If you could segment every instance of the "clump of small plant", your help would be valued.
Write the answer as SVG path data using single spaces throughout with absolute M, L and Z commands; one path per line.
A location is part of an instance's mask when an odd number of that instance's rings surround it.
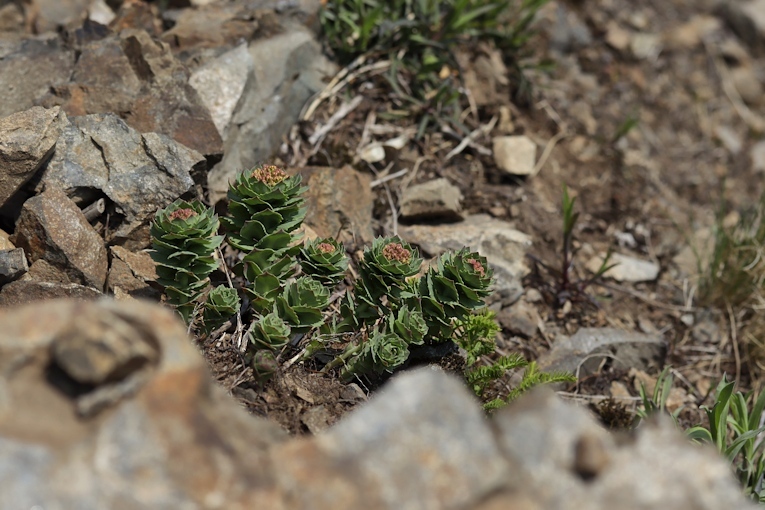
M 200 297 L 209 285 L 209 276 L 219 265 L 212 255 L 224 238 L 216 235 L 220 223 L 213 211 L 197 201 L 187 202 L 183 200 L 178 200 L 165 208 L 158 211 L 150 228 L 153 250 L 150 255 L 157 265 L 158 283 L 164 287 L 168 303 L 175 307 L 185 322 L 189 323 Z
M 560 372 L 542 373 L 535 362 L 528 363 L 520 354 L 512 354 L 492 359 L 485 365 L 477 365 L 481 356 L 490 356 L 495 352 L 496 346 L 494 338 L 500 329 L 496 321 L 494 312 L 485 309 L 481 312 L 468 315 L 464 320 L 460 321 L 455 340 L 467 353 L 465 377 L 468 384 L 480 399 L 494 382 L 503 377 L 511 370 L 526 367 L 520 383 L 504 396 L 495 398 L 485 403 L 484 408 L 488 410 L 495 410 L 508 404 L 533 387 L 541 384 L 571 382 L 575 381 L 575 377 L 570 373 Z
M 555 306 L 561 306 L 568 301 L 587 302 L 594 303 L 586 292 L 589 287 L 601 279 L 605 273 L 617 264 L 610 264 L 611 251 L 607 253 L 597 271 L 588 278 L 581 278 L 577 276 L 575 268 L 576 252 L 574 245 L 574 230 L 580 214 L 574 210 L 577 197 L 570 197 L 567 187 L 564 183 L 562 199 L 563 239 L 561 249 L 561 261 L 558 267 L 547 264 L 532 255 L 528 255 L 534 264 L 534 274 L 541 282 L 540 267 L 544 269 L 555 281 L 552 285 L 547 284 L 542 286 L 542 291 L 551 296 Z
M 475 367 L 479 356 L 494 353 L 493 337 L 498 327 L 492 315 L 474 312 L 483 308 L 493 282 L 493 271 L 484 257 L 467 249 L 445 253 L 421 275 L 422 259 L 416 249 L 397 236 L 376 239 L 364 251 L 354 286 L 346 290 L 336 314 L 328 312 L 332 290 L 344 279 L 350 262 L 341 243 L 329 238 L 303 242 L 296 233 L 306 215 L 299 176 L 290 176 L 275 166 L 261 166 L 239 176 L 229 187 L 229 214 L 221 220 L 229 246 L 242 252 L 233 271 L 241 278 L 237 287 L 220 285 L 209 290 L 209 274 L 219 266 L 211 254 L 221 243 L 216 215 L 200 204 L 180 201 L 159 212 L 152 228 L 154 256 L 170 302 L 177 307 L 188 324 L 193 318 L 191 313 L 207 290 L 200 329 L 210 335 L 235 317 L 246 330 L 239 338 L 246 338 L 246 359 L 258 381 L 265 382 L 279 370 L 282 354 L 306 337 L 304 352 L 293 359 L 309 360 L 320 351 L 331 356 L 323 369 L 324 373 L 337 372 L 344 381 L 357 377 L 377 377 L 397 371 L 411 363 L 413 350 L 435 345 L 461 345 L 467 352 L 471 368 L 467 378 L 479 395 L 488 384 L 512 368 L 527 363 L 518 355 L 499 358 L 491 366 Z M 557 374 L 540 374 L 531 363 L 522 382 L 503 402 L 510 400 L 532 385 L 562 380 Z M 249 308 L 243 311 L 240 290 L 249 300 Z M 253 321 L 245 326 L 240 319 L 251 317 Z
M 693 441 L 711 444 L 723 455 L 730 464 L 747 495 L 761 503 L 765 503 L 765 446 L 763 434 L 765 430 L 765 391 L 756 396 L 751 391 L 745 394 L 739 391 L 734 393 L 735 382 L 728 381 L 724 375 L 716 389 L 715 403 L 711 407 L 701 406 L 709 425 L 697 425 L 686 430 L 686 435 Z M 655 414 L 668 414 L 678 426 L 677 418 L 681 408 L 670 415 L 666 408 L 666 402 L 674 380 L 668 366 L 659 374 L 653 394 L 649 395 L 641 383 L 640 395 L 642 406 L 636 413 L 636 423 Z
M 733 393 L 735 382 L 727 381 L 724 376 L 717 387 L 715 404 L 710 408 L 702 405 L 710 426 L 696 426 L 687 431 L 688 436 L 694 440 L 714 445 L 718 450 L 730 463 L 746 494 L 760 503 L 765 503 L 765 447 L 763 433 L 765 433 L 765 391 L 756 397 L 751 391 L 746 394 L 739 392 Z
M 327 43 L 344 65 L 360 57 L 367 61 L 387 59 L 390 63 L 387 80 L 394 94 L 414 116 L 420 118 L 420 134 L 431 121 L 440 118 L 448 118 L 458 113 L 457 105 L 460 97 L 459 68 L 454 53 L 458 45 L 467 41 L 492 41 L 508 56 L 516 56 L 521 46 L 527 41 L 533 16 L 548 0 L 436 0 L 426 1 L 394 0 L 341 0 L 324 3 L 320 15 L 320 20 Z
M 765 301 L 765 192 L 756 205 L 740 214 L 738 220 L 732 225 L 726 225 L 726 211 L 721 206 L 713 230 L 713 247 L 708 261 L 698 257 L 700 277 L 698 291 L 700 305 L 715 307 L 728 315 L 730 310 L 738 323 L 734 326 L 739 330 L 738 338 L 750 362 L 750 368 L 760 372 L 765 371 L 765 345 L 762 340 L 765 336 L 765 316 L 761 313 Z

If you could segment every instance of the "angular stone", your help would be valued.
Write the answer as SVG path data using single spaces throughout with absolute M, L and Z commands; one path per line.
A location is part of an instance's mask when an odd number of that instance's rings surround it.
M 765 141 L 761 141 L 752 145 L 750 152 L 750 157 L 753 170 L 758 173 L 765 173 Z
M 19 248 L 8 250 L 0 250 L 0 285 L 19 279 L 22 276 L 28 271 L 28 263 L 23 249 Z
M 157 300 L 162 293 L 149 285 L 147 281 L 155 281 L 157 277 L 154 263 L 147 253 L 133 253 L 119 246 L 114 246 L 110 248 L 112 256 L 107 282 L 107 290 L 112 291 L 119 300 L 126 295 L 133 298 L 144 298 Z M 144 261 L 144 256 L 149 259 Z
M 460 212 L 462 195 L 458 187 L 452 184 L 445 178 L 440 178 L 406 188 L 402 195 L 401 206 L 401 217 L 406 218 L 439 218 L 445 221 L 450 221 L 462 219 Z
M 498 167 L 505 172 L 512 175 L 525 176 L 531 176 L 534 172 L 536 157 L 536 144 L 525 136 L 501 136 L 493 138 L 493 149 L 494 159 Z
M 608 277 L 620 282 L 638 282 L 651 281 L 655 280 L 658 276 L 660 269 L 659 265 L 653 262 L 643 260 L 633 257 L 617 253 L 613 253 L 608 261 L 608 265 L 615 264 L 612 268 L 605 272 L 603 276 Z M 596 273 L 600 268 L 606 254 L 601 254 L 588 261 L 585 267 L 593 273 Z
M 0 291 L 0 308 L 5 308 L 52 300 L 62 298 L 69 298 L 79 300 L 96 300 L 104 295 L 91 287 L 70 283 L 62 283 L 22 279 L 4 285 Z
M 399 233 L 409 242 L 419 245 L 428 256 L 437 256 L 448 250 L 457 251 L 466 246 L 486 257 L 495 272 L 496 283 L 495 288 L 504 305 L 508 306 L 517 300 L 523 293 L 521 279 L 529 272 L 525 260 L 525 255 L 531 244 L 531 237 L 511 227 L 509 223 L 483 215 L 473 215 L 458 223 L 434 226 L 427 225 L 399 226 Z
M 208 185 L 211 203 L 215 203 L 226 196 L 229 182 L 240 172 L 270 159 L 297 120 L 304 105 L 313 95 L 325 87 L 325 80 L 336 73 L 336 68 L 322 53 L 321 46 L 310 31 L 301 25 L 291 24 L 284 27 L 277 35 L 251 42 L 249 49 L 254 65 L 230 125 L 226 141 L 223 160 L 208 173 Z
M 0 508 L 112 508 L 222 508 L 240 510 L 255 508 L 286 509 L 286 505 L 275 484 L 274 473 L 265 450 L 287 437 L 276 425 L 248 415 L 210 378 L 204 360 L 186 334 L 186 327 L 168 309 L 141 302 L 115 303 L 109 299 L 91 303 L 62 301 L 0 311 L 0 473 Z M 102 385 L 93 389 L 76 385 L 56 367 L 52 355 L 65 330 L 73 327 L 88 331 L 110 321 L 121 321 L 159 354 L 140 383 L 129 388 L 118 384 Z M 95 417 L 78 416 L 78 404 L 100 398 L 111 407 Z
M 98 385 L 107 381 L 122 379 L 147 364 L 156 362 L 158 357 L 157 345 L 152 345 L 143 337 L 143 333 L 118 316 L 105 314 L 102 310 L 91 307 L 83 307 L 83 311 L 66 327 L 60 332 L 53 344 L 52 359 L 65 373 L 79 383 Z
M 16 113 L 0 119 L 0 207 L 26 182 L 31 178 L 52 155 L 58 138 L 66 121 L 66 117 L 57 106 L 48 110 L 40 107 L 34 107 L 30 109 Z
M 89 43 L 82 48 L 70 81 L 67 85 L 54 87 L 47 101 L 58 104 L 71 116 L 116 112 L 132 127 L 141 133 L 155 132 L 166 135 L 189 148 L 205 155 L 219 155 L 222 150 L 222 141 L 206 107 L 202 103 L 196 91 L 188 82 L 188 71 L 172 54 L 168 46 L 151 38 L 144 30 L 125 30 L 117 34 Z
M 763 85 L 755 74 L 751 66 L 740 66 L 730 70 L 730 77 L 736 89 L 741 97 L 747 104 L 755 106 L 759 105 L 763 100 L 763 96 L 765 93 L 763 89 Z
M 501 324 L 503 328 L 514 334 L 519 334 L 527 338 L 532 338 L 536 333 L 541 319 L 535 307 L 528 303 L 525 299 L 521 299 L 512 305 L 501 310 L 497 315 L 497 321 Z
M 466 508 L 502 484 L 509 474 L 480 407 L 463 383 L 435 368 L 426 368 L 396 376 L 385 389 L 368 403 L 310 442 L 296 441 L 274 450 L 272 455 L 279 484 L 292 500 L 295 508 L 335 509 L 370 508 Z
M 562 336 L 556 339 L 552 349 L 541 356 L 538 361 L 540 368 L 546 371 L 557 371 L 561 370 L 574 373 L 580 378 L 595 373 L 604 359 L 609 361 L 612 367 L 627 370 L 632 367 L 647 371 L 661 367 L 666 353 L 666 343 L 660 336 L 609 328 L 581 328 L 571 337 Z
M 87 15 L 87 9 L 91 0 L 33 0 L 35 7 L 36 16 L 34 20 L 35 33 L 53 32 L 60 28 L 79 24 Z
M 191 189 L 194 183 L 188 171 L 203 168 L 206 162 L 201 154 L 173 141 L 169 137 L 155 133 L 140 134 L 114 114 L 98 114 L 73 118 L 63 131 L 55 154 L 48 165 L 41 181 L 47 186 L 63 189 L 77 201 L 87 203 L 105 194 L 115 205 L 117 212 L 125 216 L 124 221 L 113 234 L 117 237 L 124 237 L 149 220 L 158 209 L 167 205 Z
M 340 241 L 348 247 L 352 247 L 357 243 L 364 245 L 370 243 L 374 237 L 371 224 L 373 204 L 373 197 L 370 185 L 371 179 L 368 174 L 358 172 L 348 165 L 338 169 L 327 167 L 309 167 L 299 170 L 308 189 L 306 193 L 306 206 L 309 212 L 305 221 L 320 237 L 334 237 L 340 232 Z
M 254 63 L 245 43 L 237 47 L 204 64 L 196 69 L 191 76 L 189 82 L 196 90 L 202 102 L 209 110 L 213 121 L 221 137 L 225 141 L 227 129 Z
M 40 195 L 31 198 L 25 202 L 12 239 L 15 245 L 24 249 L 30 262 L 43 259 L 66 274 L 72 282 L 90 286 L 100 291 L 104 286 L 108 264 L 106 251 L 103 240 L 88 222 L 78 207 L 61 190 L 50 188 Z
M 46 95 L 51 88 L 66 83 L 72 73 L 75 59 L 74 50 L 66 49 L 57 35 L 49 35 L 43 38 L 29 39 L 19 42 L 0 58 L 0 88 L 3 92 L 0 96 L 0 118 L 34 107 L 38 99 Z

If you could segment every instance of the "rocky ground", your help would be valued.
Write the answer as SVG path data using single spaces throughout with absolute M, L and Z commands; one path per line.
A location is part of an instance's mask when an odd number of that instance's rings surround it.
M 671 365 L 675 383 L 667 404 L 687 425 L 704 421 L 698 406 L 712 403 L 711 392 L 724 373 L 745 389 L 761 387 L 763 370 L 755 341 L 741 342 L 751 317 L 741 310 L 710 307 L 698 299 L 720 203 L 728 225 L 761 198 L 765 168 L 765 2 L 615 0 L 551 1 L 537 14 L 536 33 L 519 57 L 522 73 L 490 45 L 464 45 L 457 54 L 466 94 L 461 131 L 440 126 L 418 134 L 417 125 L 395 113 L 402 105 L 384 84 L 385 61 L 341 68 L 320 44 L 317 0 L 278 1 L 0 0 L 0 301 L 0 307 L 32 306 L 0 315 L 0 473 L 23 464 L 36 484 L 14 478 L 1 491 L 10 507 L 89 500 L 94 508 L 118 508 L 119 501 L 139 502 L 124 508 L 239 507 L 270 501 L 273 508 L 356 508 L 362 496 L 375 508 L 517 508 L 625 508 L 619 498 L 628 497 L 634 507 L 719 508 L 736 497 L 735 484 L 723 476 L 725 464 L 686 445 L 668 423 L 646 426 L 639 436 L 610 436 L 586 413 L 539 392 L 488 423 L 465 388 L 433 367 L 403 375 L 378 397 L 379 381 L 341 382 L 318 372 L 317 362 L 292 363 L 301 346 L 280 354 L 281 370 L 265 385 L 257 381 L 228 330 L 208 337 L 189 329 L 217 384 L 209 384 L 207 371 L 171 316 L 134 299 L 163 300 L 149 248 L 148 226 L 156 211 L 180 197 L 199 197 L 223 214 L 228 181 L 240 171 L 268 161 L 301 174 L 308 187 L 305 235 L 338 236 L 354 259 L 378 235 L 399 234 L 429 257 L 467 245 L 487 256 L 497 275 L 496 291 L 488 301 L 502 326 L 496 354 L 520 353 L 546 370 L 570 370 L 578 380 L 556 393 L 593 409 L 607 427 L 622 429 L 631 424 L 641 383 L 650 389 L 664 366 Z M 554 268 L 562 264 L 563 185 L 576 199 L 574 278 L 585 283 L 609 249 L 618 265 L 585 289 L 560 292 Z M 40 303 L 60 296 L 92 301 L 107 293 L 117 304 Z M 102 447 L 127 452 L 122 465 L 104 470 Z M 194 475 L 165 460 L 157 451 L 205 467 Z M 484 396 L 505 395 L 519 376 L 511 373 Z M 222 394 L 227 392 L 256 417 L 257 429 Z M 151 473 L 155 482 L 132 494 L 139 473 Z M 71 473 L 86 464 L 92 470 L 74 483 Z M 641 492 L 633 481 L 645 478 L 655 491 Z M 212 280 L 226 282 L 225 271 L 217 271 Z M 92 346 L 109 344 L 109 357 Z

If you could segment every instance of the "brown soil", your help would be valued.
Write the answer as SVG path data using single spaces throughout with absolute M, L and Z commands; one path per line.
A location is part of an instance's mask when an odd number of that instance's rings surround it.
M 635 256 L 658 262 L 663 269 L 657 281 L 649 283 L 592 285 L 587 292 L 598 305 L 585 301 L 564 305 L 551 296 L 552 276 L 543 270 L 526 278 L 525 287 L 538 289 L 547 299 L 536 305 L 546 327 L 530 339 L 504 332 L 497 345 L 501 352 L 517 351 L 532 360 L 545 351 L 558 333 L 570 334 L 584 326 L 606 326 L 659 331 L 670 346 L 666 361 L 675 369 L 675 385 L 687 394 L 684 421 L 699 422 L 698 407 L 722 374 L 738 375 L 744 388 L 754 383 L 745 355 L 734 350 L 723 314 L 709 310 L 706 323 L 719 326 L 717 334 L 705 336 L 687 324 L 687 314 L 695 314 L 697 326 L 704 316 L 690 297 L 696 282 L 678 272 L 671 261 L 700 227 L 710 226 L 720 199 L 740 208 L 758 198 L 763 187 L 747 158 L 752 136 L 723 89 L 723 66 L 733 65 L 723 57 L 721 48 L 736 38 L 723 26 L 711 33 L 706 42 L 672 49 L 667 43 L 656 57 L 638 59 L 605 43 L 606 25 L 611 19 L 637 33 L 670 34 L 702 12 L 697 2 L 678 0 L 606 0 L 566 3 L 590 27 L 593 42 L 564 55 L 551 53 L 551 40 L 543 29 L 534 41 L 530 63 L 552 58 L 556 64 L 550 72 L 532 69 L 525 73 L 533 88 L 530 104 L 523 106 L 514 98 L 513 82 L 490 91 L 495 100 L 466 113 L 463 121 L 472 131 L 487 123 L 505 108 L 512 113 L 513 134 L 526 134 L 550 151 L 538 175 L 525 179 L 502 178 L 491 157 L 469 147 L 447 162 L 444 156 L 459 143 L 453 136 L 432 130 L 398 154 L 391 168 L 354 161 L 354 154 L 372 113 L 378 114 L 376 122 L 397 129 L 409 127 L 404 121 L 381 121 L 379 114 L 395 107 L 380 76 L 364 75 L 338 96 L 321 104 L 310 122 L 303 122 L 291 141 L 302 140 L 301 150 L 282 155 L 281 163 L 341 166 L 350 162 L 359 170 L 381 175 L 416 166 L 418 170 L 387 183 L 395 202 L 403 186 L 443 176 L 461 187 L 467 213 L 487 213 L 507 221 L 534 238 L 530 254 L 549 265 L 559 266 L 562 239 L 561 186 L 567 183 L 581 213 L 575 235 L 579 249 L 576 272 L 587 278 L 583 265 L 595 253 L 619 248 L 615 233 L 630 233 L 636 244 L 627 250 Z M 321 375 L 309 364 L 296 363 L 261 386 L 234 350 L 221 348 L 226 342 L 213 342 L 203 347 L 217 378 L 255 414 L 271 418 L 293 433 L 308 433 L 311 416 L 328 426 L 364 399 L 332 377 Z M 570 397 L 594 404 L 611 395 L 613 381 L 621 382 L 636 396 L 633 376 L 605 365 L 599 373 L 564 389 Z M 343 100 L 362 93 L 363 103 L 343 119 L 317 152 L 307 145 L 305 133 L 334 114 Z M 376 227 L 379 234 L 392 235 L 393 224 L 388 195 L 382 186 L 377 188 Z M 724 123 L 742 135 L 743 149 L 734 156 L 715 141 L 714 128 Z M 632 114 L 638 119 L 638 125 L 617 143 L 611 139 Z M 477 145 L 491 147 L 491 137 L 504 133 L 497 124 L 493 131 L 475 138 Z M 555 8 L 546 11 L 543 23 L 554 23 Z M 475 54 L 486 54 L 491 48 L 465 48 Z M 611 404 L 604 404 L 610 417 L 618 413 Z M 364 394 L 376 386 L 358 384 Z M 296 351 L 282 353 L 281 359 L 288 360 Z

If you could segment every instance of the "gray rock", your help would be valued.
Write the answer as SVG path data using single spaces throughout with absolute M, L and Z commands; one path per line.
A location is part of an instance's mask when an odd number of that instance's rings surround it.
M 440 178 L 406 188 L 403 193 L 400 206 L 402 218 L 437 218 L 449 221 L 463 219 L 460 213 L 462 196 L 458 187 L 452 184 L 445 178 Z
M 717 4 L 717 10 L 741 39 L 747 43 L 756 53 L 761 54 L 765 51 L 765 0 L 746 0 L 748 1 L 736 2 L 722 1 Z
M 187 336 L 185 327 L 171 312 L 156 305 L 137 302 L 119 303 L 104 300 L 93 303 L 62 301 L 0 311 L 0 474 L 0 508 L 30 508 L 35 505 L 52 510 L 120 508 L 224 508 L 234 510 L 257 508 L 286 509 L 286 504 L 277 490 L 266 449 L 282 441 L 286 436 L 276 425 L 248 416 L 210 378 L 203 359 Z M 130 387 L 104 384 L 94 387 L 75 387 L 65 374 L 50 368 L 55 365 L 51 356 L 69 328 L 107 333 L 109 322 L 121 322 L 137 340 L 150 345 L 159 354 L 141 383 Z M 103 410 L 97 417 L 78 416 L 78 403 L 101 398 Z
M 77 25 L 87 16 L 87 9 L 91 0 L 34 0 L 35 7 L 37 8 L 37 15 L 34 20 L 35 33 L 41 33 L 54 31 L 61 27 Z
M 556 339 L 551 350 L 540 357 L 538 361 L 540 368 L 546 371 L 555 371 L 562 370 L 577 374 L 580 378 L 594 373 L 604 359 L 608 359 L 613 367 L 626 370 L 633 367 L 646 371 L 659 369 L 662 364 L 666 350 L 666 344 L 660 336 L 646 334 L 610 328 L 581 328 L 571 337 L 562 336 Z
M 309 213 L 304 223 L 311 228 L 321 237 L 334 237 L 340 232 L 340 241 L 350 248 L 358 244 L 365 245 L 371 243 L 374 237 L 372 226 L 373 195 L 370 185 L 371 179 L 368 174 L 360 173 L 348 165 L 338 169 L 327 167 L 307 167 L 300 170 L 303 181 L 308 188 L 306 195 L 306 205 Z
M 512 305 L 501 310 L 497 316 L 497 321 L 501 324 L 503 328 L 514 334 L 519 334 L 527 338 L 533 337 L 536 333 L 541 319 L 535 307 L 528 303 L 526 299 L 521 299 Z
M 4 285 L 0 291 L 0 308 L 7 308 L 63 298 L 88 301 L 100 298 L 104 295 L 93 288 L 73 283 L 65 283 L 22 279 Z
M 761 141 L 756 143 L 751 147 L 750 152 L 750 156 L 753 169 L 758 173 L 765 173 L 765 141 Z
M 129 29 L 114 35 L 85 44 L 74 68 L 69 82 L 52 88 L 50 93 L 39 101 L 60 105 L 69 116 L 116 112 L 132 127 L 142 133 L 154 132 L 166 135 L 189 148 L 206 155 L 219 155 L 222 150 L 222 141 L 206 107 L 202 103 L 196 91 L 188 82 L 188 71 L 172 54 L 168 45 L 151 38 L 145 31 Z
M 196 90 L 202 102 L 209 110 L 213 121 L 221 137 L 225 142 L 227 129 L 254 63 L 246 45 L 242 44 L 234 49 L 227 52 L 197 68 L 190 77 L 189 82 Z
M 31 198 L 25 202 L 12 239 L 16 246 L 24 249 L 31 262 L 43 259 L 67 275 L 72 282 L 93 287 L 99 291 L 103 290 L 108 266 L 107 255 L 103 240 L 88 222 L 78 207 L 61 191 L 51 187 L 41 194 Z
M 57 106 L 48 110 L 40 107 L 32 108 L 0 119 L 0 207 L 6 204 L 7 200 L 25 183 L 31 178 L 52 155 L 66 118 Z
M 537 388 L 494 416 L 493 424 L 497 432 L 499 446 L 517 471 L 526 476 L 515 484 L 529 484 L 524 491 L 534 495 L 537 500 L 543 502 L 543 508 L 577 508 L 569 505 L 568 501 L 582 497 L 587 490 L 575 468 L 577 461 L 577 443 L 587 441 L 608 452 L 614 446 L 614 441 L 604 429 L 596 423 L 593 417 L 581 408 L 562 401 L 546 388 Z
M 633 257 L 617 253 L 613 253 L 610 258 L 608 264 L 615 264 L 616 265 L 604 273 L 604 277 L 608 277 L 620 282 L 640 282 L 657 280 L 660 269 L 658 264 Z M 594 257 L 587 262 L 586 268 L 593 273 L 596 273 L 601 267 L 605 254 Z
M 206 163 L 201 154 L 175 142 L 167 136 L 154 133 L 139 133 L 114 114 L 97 114 L 72 118 L 60 137 L 56 152 L 43 174 L 42 181 L 43 185 L 61 188 L 80 202 L 89 202 L 98 196 L 105 195 L 115 204 L 117 212 L 125 216 L 124 221 L 114 233 L 115 237 L 125 237 L 154 215 L 156 210 L 167 205 L 192 188 L 193 182 L 188 170 L 200 169 Z
M 16 280 L 25 274 L 29 269 L 25 254 L 22 248 L 7 250 L 0 250 L 0 285 Z
M 568 53 L 577 49 L 587 47 L 592 43 L 592 34 L 587 24 L 582 21 L 575 11 L 571 10 L 564 4 L 553 4 L 555 9 L 555 23 L 545 24 L 548 28 L 548 32 L 551 38 L 552 47 L 561 52 Z
M 208 173 L 208 183 L 211 202 L 215 203 L 226 195 L 228 184 L 240 172 L 268 160 L 280 145 L 283 138 L 298 119 L 301 110 L 308 99 L 325 86 L 324 80 L 334 74 L 336 68 L 323 55 L 320 45 L 309 30 L 298 24 L 284 26 L 283 32 L 271 38 L 253 41 L 248 48 L 254 65 L 231 123 L 225 145 L 223 160 Z
M 65 84 L 71 75 L 74 67 L 75 58 L 73 50 L 65 49 L 57 36 L 50 35 L 40 39 L 28 39 L 11 46 L 0 60 L 0 88 L 3 92 L 0 96 L 0 117 L 4 117 L 33 107 L 38 99 L 46 95 L 52 87 Z
M 108 381 L 122 379 L 141 368 L 148 363 L 156 363 L 158 355 L 157 347 L 144 338 L 142 332 L 120 317 L 108 314 L 94 307 L 84 307 L 83 312 L 77 315 L 70 324 L 61 331 L 54 342 L 51 354 L 53 362 L 69 376 L 80 383 L 98 385 Z
M 531 176 L 534 172 L 536 157 L 536 144 L 525 136 L 499 136 L 493 138 L 493 152 L 495 162 L 499 168 L 508 174 L 520 176 Z
M 293 499 L 294 508 L 341 509 L 361 508 L 388 509 L 467 508 L 500 485 L 509 475 L 507 464 L 502 458 L 481 409 L 462 383 L 433 367 L 399 375 L 375 398 L 308 444 L 289 444 L 273 451 L 278 482 Z
M 508 306 L 517 300 L 523 293 L 521 280 L 529 271 L 524 257 L 531 244 L 531 237 L 511 227 L 507 222 L 492 218 L 487 215 L 474 215 L 468 217 L 462 222 L 453 224 L 434 226 L 425 225 L 401 226 L 398 232 L 409 242 L 419 245 L 428 256 L 437 256 L 448 250 L 456 251 L 466 246 L 486 257 L 495 272 L 496 283 L 495 288 L 504 305 Z

